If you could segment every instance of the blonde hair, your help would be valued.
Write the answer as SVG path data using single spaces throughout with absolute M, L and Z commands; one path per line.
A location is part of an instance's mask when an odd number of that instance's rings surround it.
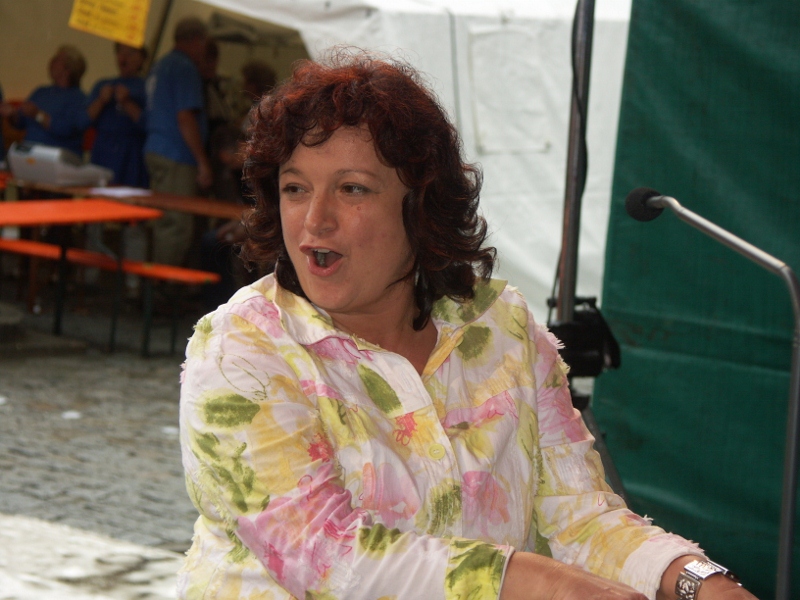
M 83 55 L 78 48 L 72 45 L 67 44 L 59 47 L 56 51 L 54 57 L 61 55 L 63 57 L 65 65 L 69 73 L 71 86 L 78 86 L 82 77 L 86 70 L 86 61 Z

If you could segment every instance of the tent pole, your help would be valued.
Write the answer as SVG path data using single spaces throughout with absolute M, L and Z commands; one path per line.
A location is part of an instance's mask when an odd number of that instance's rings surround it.
M 586 156 L 585 137 L 588 108 L 589 84 L 594 16 L 594 0 L 578 0 L 573 27 L 573 79 L 570 121 L 568 140 L 567 168 L 562 239 L 562 251 L 559 263 L 559 292 L 557 298 L 557 322 L 562 323 L 571 322 L 574 318 L 581 202 L 585 184 L 587 160 Z
M 568 146 L 562 242 L 558 273 L 558 291 L 556 300 L 556 322 L 547 324 L 557 335 L 560 328 L 570 326 L 575 320 L 576 288 L 581 202 L 585 186 L 587 166 L 586 133 L 593 30 L 594 24 L 594 0 L 578 0 L 576 7 L 572 33 L 572 68 L 573 78 Z M 576 393 L 570 378 L 570 389 L 574 406 L 579 409 L 587 427 L 595 438 L 595 448 L 600 455 L 608 481 L 615 493 L 622 497 L 626 504 L 630 503 L 620 476 L 604 442 L 603 434 L 593 415 L 588 395 Z
M 460 102 L 460 86 L 457 51 L 458 49 L 457 43 L 456 20 L 455 16 L 449 8 L 444 8 L 448 15 L 449 20 L 451 59 L 453 78 L 454 102 L 455 117 L 457 129 L 463 131 L 462 126 L 462 118 Z
M 157 29 L 155 34 L 147 61 L 142 72 L 147 73 L 155 60 L 162 40 L 165 27 L 173 4 L 173 0 L 166 0 L 163 10 L 160 17 Z

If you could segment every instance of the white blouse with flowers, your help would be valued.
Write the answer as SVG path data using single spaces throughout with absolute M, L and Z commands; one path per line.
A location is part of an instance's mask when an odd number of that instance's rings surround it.
M 601 464 L 578 412 L 573 409 L 556 339 L 533 319 L 520 293 L 497 280 L 478 286 L 473 302 L 458 303 L 446 298 L 436 302 L 432 318 L 438 333 L 436 345 L 421 376 L 406 359 L 337 330 L 325 313 L 284 289 L 270 275 L 239 291 L 230 302 L 200 320 L 188 347 L 181 394 L 181 440 L 188 492 L 199 511 L 193 544 L 178 580 L 182 598 L 468 600 L 497 599 L 507 561 L 514 549 L 535 551 L 626 583 L 654 598 L 664 568 L 681 554 L 701 554 L 695 544 L 665 532 L 630 512 L 604 481 Z

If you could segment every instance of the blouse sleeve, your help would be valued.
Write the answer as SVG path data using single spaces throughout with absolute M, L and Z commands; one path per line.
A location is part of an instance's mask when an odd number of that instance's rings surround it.
M 270 578 L 295 598 L 376 598 L 384 596 L 400 599 L 437 598 L 463 598 L 465 589 L 478 591 L 469 597 L 478 600 L 497 598 L 510 548 L 470 540 L 446 539 L 392 529 L 373 521 L 373 514 L 353 505 L 317 408 L 306 393 L 313 382 L 300 382 L 291 364 L 305 357 L 292 355 L 275 341 L 277 322 L 240 306 L 201 320 L 188 347 L 181 394 L 181 441 L 189 494 L 199 511 L 206 531 L 214 531 L 220 546 L 233 545 L 224 558 L 232 563 L 248 555 L 255 556 L 265 571 L 256 577 Z M 209 569 L 226 568 L 208 564 Z
M 533 323 L 529 316 L 529 335 L 535 347 L 534 371 L 536 379 L 542 473 L 541 484 L 535 502 L 536 519 L 539 533 L 547 539 L 554 558 L 566 563 L 579 565 L 598 575 L 625 583 L 654 598 L 663 572 L 672 560 L 686 554 L 703 555 L 696 544 L 651 525 L 650 521 L 631 512 L 620 497 L 614 494 L 606 482 L 599 454 L 592 447 L 594 439 L 586 427 L 579 412 L 573 408 L 567 378 L 568 369 L 558 353 L 560 343 L 545 327 Z

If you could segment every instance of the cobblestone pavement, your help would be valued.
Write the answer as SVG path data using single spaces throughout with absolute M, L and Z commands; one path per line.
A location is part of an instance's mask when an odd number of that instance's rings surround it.
M 30 516 L 105 534 L 115 538 L 158 548 L 182 551 L 187 550 L 196 513 L 185 493 L 178 440 L 179 356 L 144 359 L 132 354 L 105 354 L 89 349 L 86 354 L 2 359 L 0 368 L 0 513 Z
M 26 334 L 21 345 L 0 333 L 0 600 L 121 600 L 174 598 L 175 575 L 189 546 L 196 513 L 185 492 L 178 437 L 178 407 L 180 367 L 186 338 L 199 314 L 185 313 L 181 319 L 176 353 L 169 357 L 169 321 L 156 322 L 151 346 L 155 357 L 140 357 L 141 313 L 128 306 L 119 323 L 117 353 L 107 353 L 110 302 L 107 297 L 84 298 L 82 308 L 68 302 L 64 325 L 65 339 L 51 337 L 52 312 L 47 305 L 41 315 L 26 313 L 23 325 Z M 6 286 L 4 301 L 9 302 L 10 286 Z

